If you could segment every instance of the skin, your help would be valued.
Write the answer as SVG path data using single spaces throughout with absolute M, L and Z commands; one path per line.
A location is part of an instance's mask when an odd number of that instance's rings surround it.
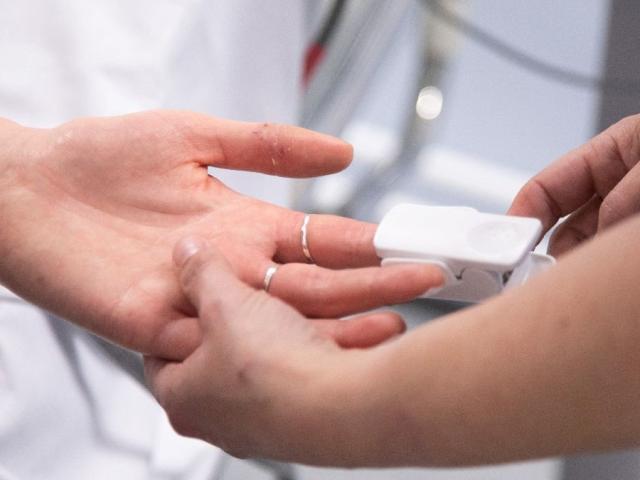
M 615 124 L 584 145 L 566 154 L 530 180 L 517 195 L 509 211 L 513 215 L 540 217 L 546 232 L 565 216 L 569 216 L 553 234 L 549 248 L 551 254 L 559 256 L 618 222 L 640 211 L 640 114 L 626 118 Z
M 187 238 L 177 245 L 174 256 L 183 290 L 197 308 L 204 336 L 201 346 L 181 363 L 146 359 L 147 374 L 153 390 L 178 432 L 207 440 L 238 456 L 259 456 L 312 464 L 341 466 L 472 465 L 640 446 L 640 294 L 640 257 L 637 249 L 640 227 L 635 191 L 620 199 L 636 176 L 634 159 L 639 118 L 616 125 L 584 147 L 569 153 L 526 185 L 515 201 L 511 213 L 537 213 L 548 228 L 558 216 L 576 212 L 568 221 L 580 224 L 587 217 L 601 227 L 576 234 L 572 225 L 559 230 L 553 246 L 563 253 L 557 265 L 526 284 L 484 303 L 428 323 L 401 337 L 372 349 L 348 350 L 322 335 L 301 313 L 241 282 L 216 249 L 201 238 Z M 588 215 L 584 212 L 603 178 L 610 180 L 602 204 L 621 209 L 624 219 L 602 207 Z M 599 157 L 615 165 L 596 165 Z M 224 293 L 211 296 L 224 285 Z
M 232 122 L 189 112 L 155 111 L 118 117 L 78 119 L 52 129 L 30 129 L 5 120 L 0 123 L 0 282 L 26 299 L 118 343 L 144 353 L 167 359 L 185 358 L 200 342 L 201 335 L 193 308 L 180 289 L 170 253 L 177 239 L 193 233 L 205 237 L 228 258 L 236 276 L 259 289 L 269 265 L 284 264 L 273 278 L 270 293 L 285 300 L 313 319 L 333 318 L 412 298 L 443 281 L 438 271 L 417 265 L 392 270 L 381 269 L 372 244 L 375 226 L 338 217 L 314 215 L 309 226 L 309 246 L 318 266 L 306 264 L 299 238 L 303 214 L 271 205 L 236 193 L 206 172 L 209 166 L 252 171 L 281 176 L 302 177 L 336 172 L 348 166 L 352 156 L 352 147 L 337 139 L 291 126 Z M 346 346 L 368 346 L 402 332 L 403 324 L 397 315 L 377 312 L 344 323 L 326 319 L 320 328 Z

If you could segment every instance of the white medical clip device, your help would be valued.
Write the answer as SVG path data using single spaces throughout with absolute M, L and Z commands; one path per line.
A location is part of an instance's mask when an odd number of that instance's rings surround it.
M 384 265 L 411 263 L 425 263 L 437 265 L 444 272 L 445 282 L 441 288 L 429 290 L 420 298 L 432 298 L 472 303 L 481 301 L 514 286 L 523 284 L 533 275 L 552 266 L 555 262 L 554 257 L 531 252 L 542 232 L 541 222 L 534 218 L 519 217 L 481 213 L 470 207 L 448 207 L 402 204 L 390 210 L 383 218 L 377 230 L 374 241 L 376 250 Z

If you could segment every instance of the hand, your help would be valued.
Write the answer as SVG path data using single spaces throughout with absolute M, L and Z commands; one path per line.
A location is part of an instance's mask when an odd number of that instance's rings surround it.
M 597 233 L 619 221 L 640 211 L 640 168 L 638 164 L 640 157 L 640 114 L 623 119 L 585 144 L 562 157 L 533 178 L 524 186 L 516 197 L 509 211 L 512 215 L 531 216 L 541 219 L 546 233 L 563 216 L 570 215 L 568 219 L 560 225 L 550 241 L 549 251 L 554 255 L 561 255 Z
M 305 264 L 298 235 L 303 215 L 235 193 L 207 173 L 208 165 L 297 177 L 335 172 L 345 167 L 351 159 L 351 148 L 340 140 L 294 127 L 225 121 L 187 112 L 156 111 L 117 117 L 76 120 L 51 130 L 26 129 L 10 123 L 0 124 L 0 169 L 0 282 L 34 303 L 125 346 L 160 357 L 183 358 L 200 342 L 200 332 L 191 307 L 178 286 L 170 253 L 177 239 L 190 233 L 207 237 L 229 260 L 236 274 L 251 286 L 261 287 L 266 269 L 275 262 L 284 263 L 274 278 L 270 291 L 312 317 L 339 316 L 389 303 L 407 301 L 440 282 L 440 276 L 428 267 L 379 268 L 372 242 L 375 226 L 341 218 L 313 215 L 308 234 L 311 252 L 320 267 Z M 379 341 L 402 329 L 397 319 L 384 317 L 368 324 L 368 328 L 346 342 L 356 345 Z
M 149 358 L 145 358 L 145 370 L 153 392 L 166 411 L 173 426 L 180 434 L 201 438 L 239 457 L 253 456 L 309 463 L 334 464 L 357 462 L 357 452 L 353 452 L 356 438 L 366 438 L 365 426 L 376 416 L 366 410 L 370 397 L 364 394 L 369 382 L 368 350 L 342 350 L 332 339 L 335 335 L 333 329 L 352 328 L 346 321 L 309 321 L 291 307 L 261 291 L 250 288 L 239 280 L 221 254 L 198 238 L 187 238 L 177 245 L 173 258 L 181 270 L 179 278 L 186 295 L 197 310 L 203 335 L 202 343 L 188 358 L 178 363 Z

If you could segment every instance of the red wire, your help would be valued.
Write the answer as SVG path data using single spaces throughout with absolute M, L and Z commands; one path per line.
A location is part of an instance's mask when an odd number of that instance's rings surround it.
M 303 78 L 303 85 L 307 87 L 317 67 L 321 62 L 324 57 L 325 53 L 325 49 L 321 44 L 315 43 L 308 48 L 305 56 L 305 60 Z

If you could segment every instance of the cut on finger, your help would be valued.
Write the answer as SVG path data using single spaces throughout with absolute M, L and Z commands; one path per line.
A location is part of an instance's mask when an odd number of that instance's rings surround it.
M 239 170 L 251 171 L 286 177 L 304 178 L 338 172 L 347 167 L 351 161 L 353 153 L 351 145 L 335 137 L 294 126 L 269 123 L 252 123 L 215 119 L 211 119 L 210 128 L 206 131 L 212 144 L 220 147 L 223 156 L 210 166 Z

